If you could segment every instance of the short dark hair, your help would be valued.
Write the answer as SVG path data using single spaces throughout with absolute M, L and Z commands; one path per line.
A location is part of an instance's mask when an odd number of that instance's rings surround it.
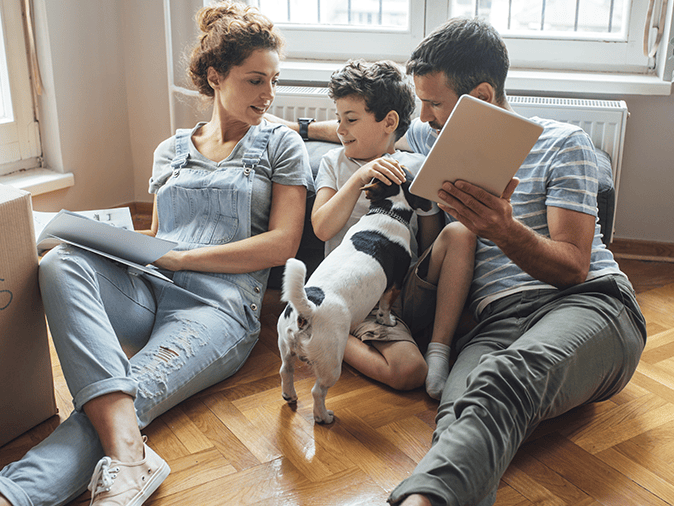
M 420 43 L 411 55 L 406 65 L 407 73 L 420 76 L 440 71 L 445 74 L 448 86 L 459 96 L 470 93 L 474 88 L 483 82 L 489 83 L 494 89 L 496 102 L 502 104 L 505 100 L 505 82 L 509 66 L 509 59 L 505 44 L 496 30 L 488 23 L 478 18 L 453 18 L 435 30 Z
M 384 60 L 370 63 L 360 59 L 350 61 L 341 69 L 333 73 L 328 86 L 330 98 L 334 100 L 352 95 L 356 95 L 363 98 L 365 102 L 366 110 L 373 113 L 377 122 L 382 121 L 391 110 L 396 111 L 399 117 L 399 123 L 395 133 L 396 140 L 400 139 L 406 132 L 409 127 L 415 106 L 414 92 L 407 78 L 394 62 Z

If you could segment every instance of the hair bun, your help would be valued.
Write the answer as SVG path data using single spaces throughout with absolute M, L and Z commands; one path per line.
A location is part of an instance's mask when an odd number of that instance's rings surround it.
M 197 20 L 199 28 L 202 32 L 206 33 L 210 32 L 219 21 L 227 18 L 236 19 L 242 19 L 250 8 L 239 3 L 226 1 L 218 4 L 202 8 L 197 15 Z

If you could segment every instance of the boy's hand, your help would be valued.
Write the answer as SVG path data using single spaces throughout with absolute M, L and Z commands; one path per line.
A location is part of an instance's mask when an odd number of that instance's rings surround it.
M 361 186 L 368 184 L 375 178 L 387 185 L 396 184 L 401 185 L 405 180 L 405 174 L 400 163 L 392 158 L 382 157 L 371 161 L 360 167 L 353 175 L 360 180 Z

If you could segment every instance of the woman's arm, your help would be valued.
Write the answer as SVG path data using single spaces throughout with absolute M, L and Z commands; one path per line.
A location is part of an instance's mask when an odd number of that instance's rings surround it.
M 158 228 L 158 220 L 157 203 L 157 199 L 155 194 L 154 196 L 152 216 L 151 227 L 152 228 L 144 230 L 139 230 L 138 232 L 146 235 L 155 236 L 157 232 Z
M 273 183 L 272 199 L 268 231 L 243 240 L 216 246 L 208 246 L 185 251 L 171 251 L 155 262 L 158 267 L 174 271 L 185 270 L 222 273 L 245 273 L 285 264 L 286 260 L 297 254 L 302 234 L 306 203 L 306 188 L 302 186 L 290 186 Z M 153 217 L 152 230 L 156 231 L 156 218 Z

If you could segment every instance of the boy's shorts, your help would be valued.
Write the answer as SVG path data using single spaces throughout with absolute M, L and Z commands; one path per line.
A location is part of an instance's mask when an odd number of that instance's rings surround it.
M 409 328 L 399 316 L 400 312 L 395 311 L 391 311 L 396 318 L 396 326 L 390 326 L 383 325 L 376 322 L 376 317 L 378 310 L 376 306 L 368 315 L 365 320 L 352 330 L 351 334 L 364 342 L 373 341 L 385 342 L 402 341 L 407 341 L 415 343 L 414 339 Z
M 410 269 L 405 280 L 401 296 L 402 300 L 402 318 L 409 327 L 420 349 L 424 354 L 431 337 L 436 307 L 437 286 L 427 281 L 432 244 L 421 256 L 417 262 Z
M 419 259 L 409 270 L 404 281 L 401 295 L 396 301 L 393 308 L 393 312 L 397 320 L 396 326 L 392 327 L 377 324 L 375 320 L 377 308 L 372 311 L 365 320 L 352 331 L 352 335 L 363 341 L 406 341 L 415 342 L 424 352 L 430 338 L 430 330 L 434 319 L 437 287 L 426 280 L 430 259 L 431 245 L 422 255 Z

